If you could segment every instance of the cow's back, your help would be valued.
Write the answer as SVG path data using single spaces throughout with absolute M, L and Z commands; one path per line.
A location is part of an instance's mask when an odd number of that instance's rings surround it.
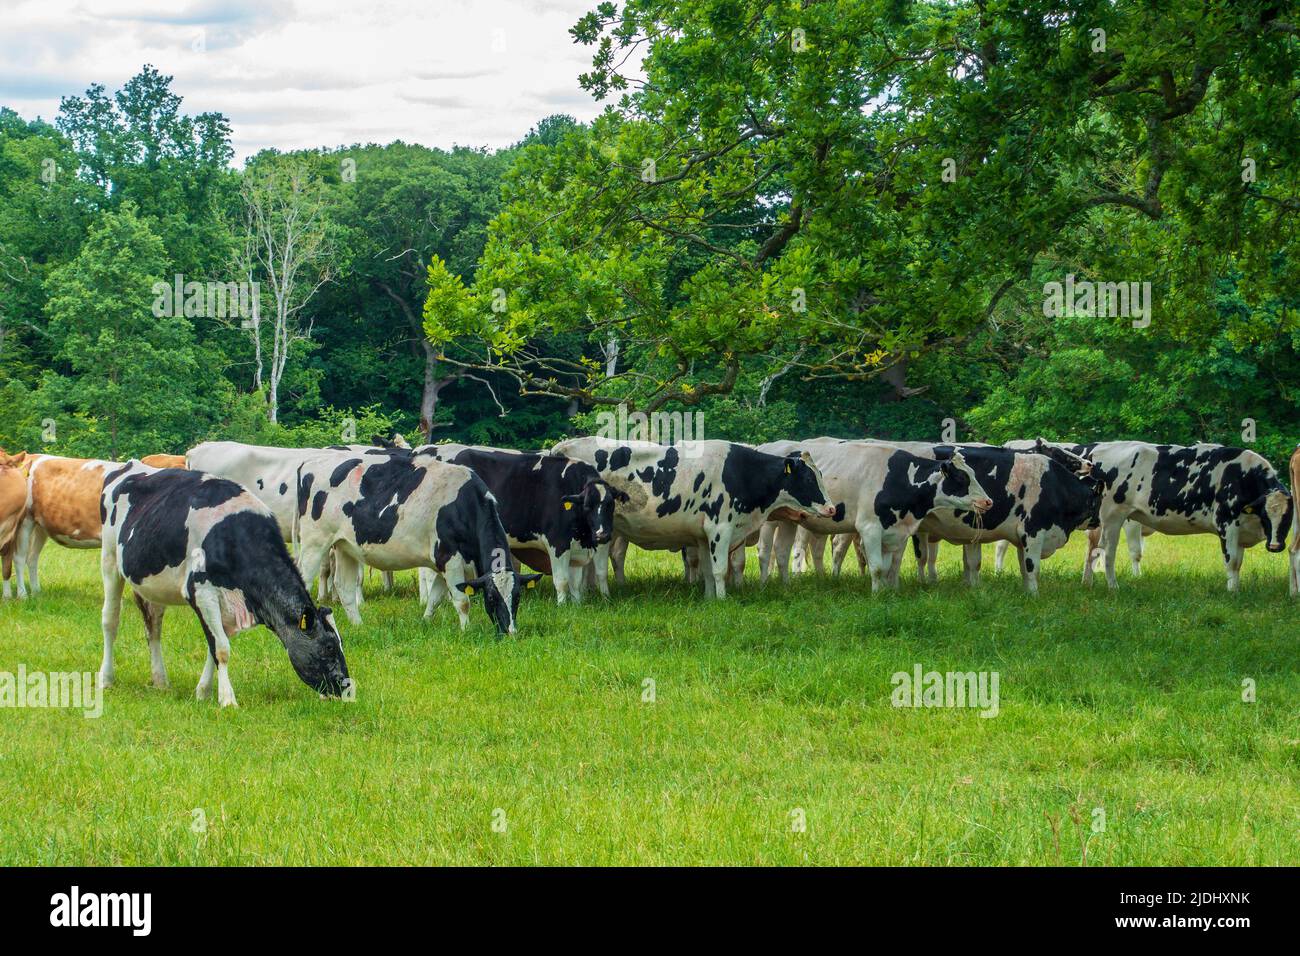
M 105 476 L 121 465 L 101 460 L 39 455 L 34 457 L 28 472 L 31 516 L 48 534 L 61 544 L 74 547 L 92 547 L 99 543 L 101 529 L 100 502 Z

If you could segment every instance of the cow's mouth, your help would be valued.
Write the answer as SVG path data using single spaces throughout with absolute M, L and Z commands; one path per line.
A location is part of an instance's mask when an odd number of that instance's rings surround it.
M 993 503 L 991 499 L 985 498 L 972 502 L 972 507 L 975 512 L 982 515 L 991 509 Z
M 1271 544 L 1266 544 L 1266 550 L 1272 553 L 1280 553 L 1285 550 L 1285 543 Z

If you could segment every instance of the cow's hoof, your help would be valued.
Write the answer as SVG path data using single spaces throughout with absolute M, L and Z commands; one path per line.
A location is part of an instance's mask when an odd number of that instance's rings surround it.
M 222 709 L 229 707 L 238 708 L 236 697 L 232 694 L 222 697 L 219 702 Z
M 105 673 L 101 671 L 98 676 L 98 686 L 102 689 L 104 689 L 112 687 L 114 683 L 114 675 Z
M 200 701 L 205 701 L 211 699 L 212 689 L 210 685 L 206 686 L 201 684 L 196 686 L 195 695 L 196 699 Z
M 160 678 L 156 675 L 151 679 L 151 684 L 155 689 L 164 690 L 169 690 L 171 686 L 169 680 L 165 675 Z

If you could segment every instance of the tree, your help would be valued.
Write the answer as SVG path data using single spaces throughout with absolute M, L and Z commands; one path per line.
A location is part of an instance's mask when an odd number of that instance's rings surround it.
M 57 344 L 56 358 L 71 373 L 65 377 L 47 369 L 38 401 L 55 410 L 56 438 L 68 450 L 115 458 L 184 448 L 195 426 L 209 416 L 198 389 L 209 389 L 208 401 L 219 402 L 223 395 L 200 382 L 191 326 L 182 315 L 154 314 L 154 283 L 162 282 L 167 258 L 161 241 L 138 216 L 133 203 L 124 203 L 117 211 L 106 213 L 93 228 L 76 258 L 54 270 L 49 278 L 49 332 Z
M 1280 265 L 1271 253 L 1296 237 L 1297 32 L 1272 3 L 1131 0 L 1075 3 L 1065 10 L 973 0 L 948 4 L 863 0 L 778 5 L 759 0 L 603 2 L 571 31 L 596 52 L 582 84 L 597 97 L 620 96 L 586 135 L 574 130 L 552 147 L 529 146 L 507 181 L 506 204 L 494 224 L 464 307 L 445 310 L 464 324 L 431 318 L 435 340 L 473 334 L 483 343 L 475 367 L 509 370 L 529 393 L 577 397 L 587 403 L 691 404 L 733 390 L 751 360 L 774 372 L 793 361 L 802 378 L 891 376 L 898 395 L 910 394 L 904 367 L 909 358 L 962 342 L 992 319 L 1004 299 L 1075 228 L 1094 232 L 1092 257 L 1146 272 L 1169 307 L 1168 321 L 1190 328 L 1211 309 L 1214 276 L 1237 270 L 1254 297 L 1295 281 L 1293 257 Z M 579 360 L 545 350 L 541 332 L 576 332 L 588 343 Z M 622 371 L 610 378 L 596 356 L 612 336 L 620 342 Z M 1243 183 L 1241 159 L 1267 172 L 1256 184 Z M 644 82 L 623 71 L 640 51 Z
M 270 314 L 270 355 L 264 358 L 264 331 L 260 305 L 253 316 L 244 318 L 254 346 L 254 388 L 265 389 L 268 421 L 277 422 L 280 402 L 280 388 L 290 356 L 311 338 L 312 322 L 303 318 L 303 311 L 319 289 L 335 275 L 334 244 L 327 215 L 324 189 L 305 164 L 268 157 L 253 162 L 245 172 L 241 188 L 244 210 L 243 240 L 237 255 L 238 271 L 250 282 L 265 288 Z

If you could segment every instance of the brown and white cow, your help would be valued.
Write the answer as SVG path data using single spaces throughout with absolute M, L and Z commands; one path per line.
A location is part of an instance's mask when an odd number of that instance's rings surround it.
M 13 558 L 18 528 L 25 513 L 27 493 L 26 453 L 11 456 L 0 452 L 0 566 L 0 576 L 3 580 L 3 597 L 11 597 L 10 579 L 13 568 Z
M 100 502 L 105 476 L 122 465 L 111 461 L 39 455 L 28 455 L 27 508 L 18 529 L 15 553 L 19 597 L 40 593 L 38 566 L 40 552 L 50 538 L 66 547 L 78 549 L 99 548 L 101 533 Z

